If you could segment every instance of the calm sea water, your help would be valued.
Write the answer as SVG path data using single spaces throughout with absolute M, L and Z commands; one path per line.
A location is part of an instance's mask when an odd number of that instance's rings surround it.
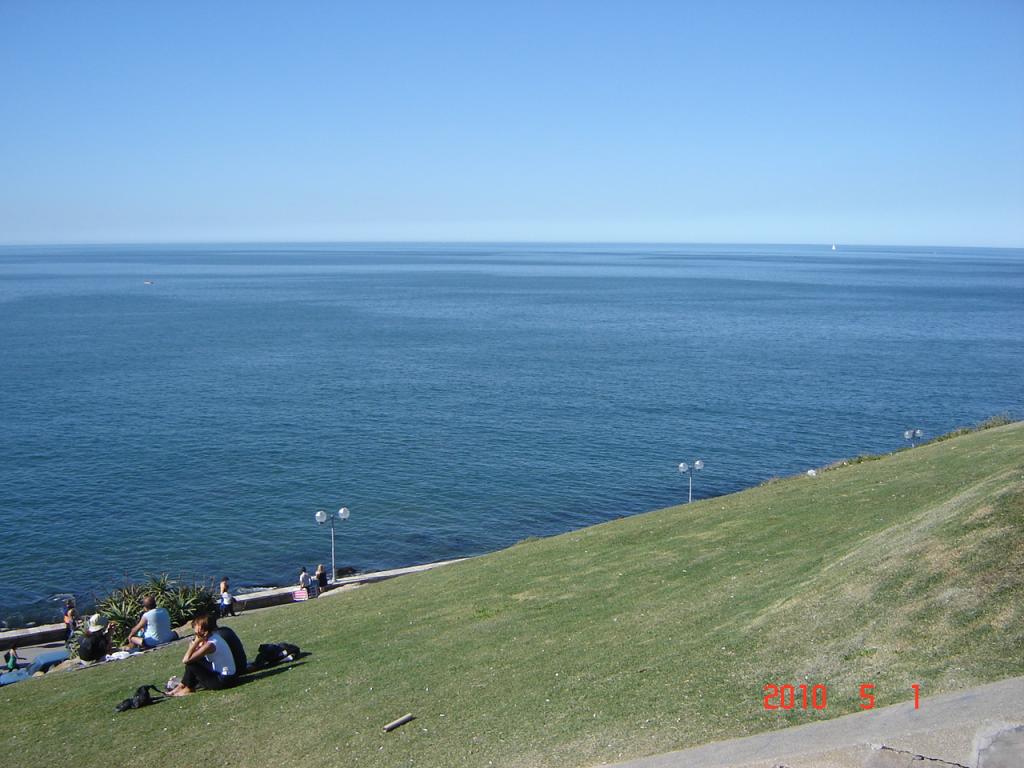
M 372 570 L 489 551 L 515 542 L 681 502 L 687 493 L 677 462 L 703 458 L 693 491 L 701 499 L 853 455 L 898 448 L 905 427 L 922 427 L 930 436 L 1004 411 L 1021 418 L 1024 371 L 1024 250 L 748 246 L 436 245 L 5 247 L 0 249 L 0 506 L 3 517 L 0 614 L 11 622 L 54 615 L 55 595 L 100 593 L 124 578 L 162 572 L 215 578 L 228 573 L 237 585 L 292 582 L 300 565 L 330 564 L 330 535 L 313 520 L 314 511 L 349 506 L 352 517 L 338 529 L 338 564 Z

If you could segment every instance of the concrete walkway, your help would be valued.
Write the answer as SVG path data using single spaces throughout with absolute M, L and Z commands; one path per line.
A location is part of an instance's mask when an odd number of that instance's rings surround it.
M 1006 680 L 955 693 L 921 698 L 919 709 L 915 710 L 912 702 L 857 713 L 830 720 L 712 744 L 617 764 L 614 768 L 906 768 L 946 768 L 951 765 L 972 768 L 1024 768 L 1024 677 Z

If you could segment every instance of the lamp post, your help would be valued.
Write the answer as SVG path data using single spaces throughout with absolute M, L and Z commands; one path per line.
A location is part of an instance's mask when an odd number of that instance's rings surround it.
M 692 502 L 692 480 L 693 472 L 701 470 L 704 466 L 704 461 L 697 459 L 692 466 L 685 462 L 679 463 L 678 468 L 679 472 L 688 476 L 688 503 Z
M 337 573 L 335 559 L 335 519 L 344 521 L 349 518 L 349 511 L 346 507 L 341 507 L 336 514 L 328 515 L 324 510 L 320 510 L 315 513 L 315 519 L 318 524 L 323 525 L 330 518 L 331 528 L 331 559 L 332 563 L 331 582 L 335 581 Z
M 915 440 L 918 440 L 923 437 L 923 430 L 919 429 L 907 429 L 903 434 L 904 439 L 908 440 L 912 449 L 915 445 Z

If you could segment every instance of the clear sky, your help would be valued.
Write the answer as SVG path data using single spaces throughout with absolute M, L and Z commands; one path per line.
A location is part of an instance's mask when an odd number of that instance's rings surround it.
M 526 240 L 839 243 L 1024 246 L 1024 1 L 828 2 L 550 2 L 472 0 L 468 2 L 63 2 L 0 0 L 0 242 L 76 242 L 234 240 Z

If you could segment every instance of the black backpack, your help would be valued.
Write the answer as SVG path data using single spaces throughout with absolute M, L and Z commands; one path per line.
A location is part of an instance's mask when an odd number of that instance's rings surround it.
M 132 709 L 137 709 L 155 702 L 150 695 L 149 690 L 150 689 L 159 694 L 161 693 L 154 685 L 145 685 L 138 688 L 133 696 L 122 701 L 115 707 L 115 711 L 122 712 Z
M 300 651 L 299 647 L 289 643 L 269 643 L 259 645 L 257 656 L 253 664 L 253 669 L 259 669 L 275 665 L 284 661 L 291 661 L 298 657 Z

